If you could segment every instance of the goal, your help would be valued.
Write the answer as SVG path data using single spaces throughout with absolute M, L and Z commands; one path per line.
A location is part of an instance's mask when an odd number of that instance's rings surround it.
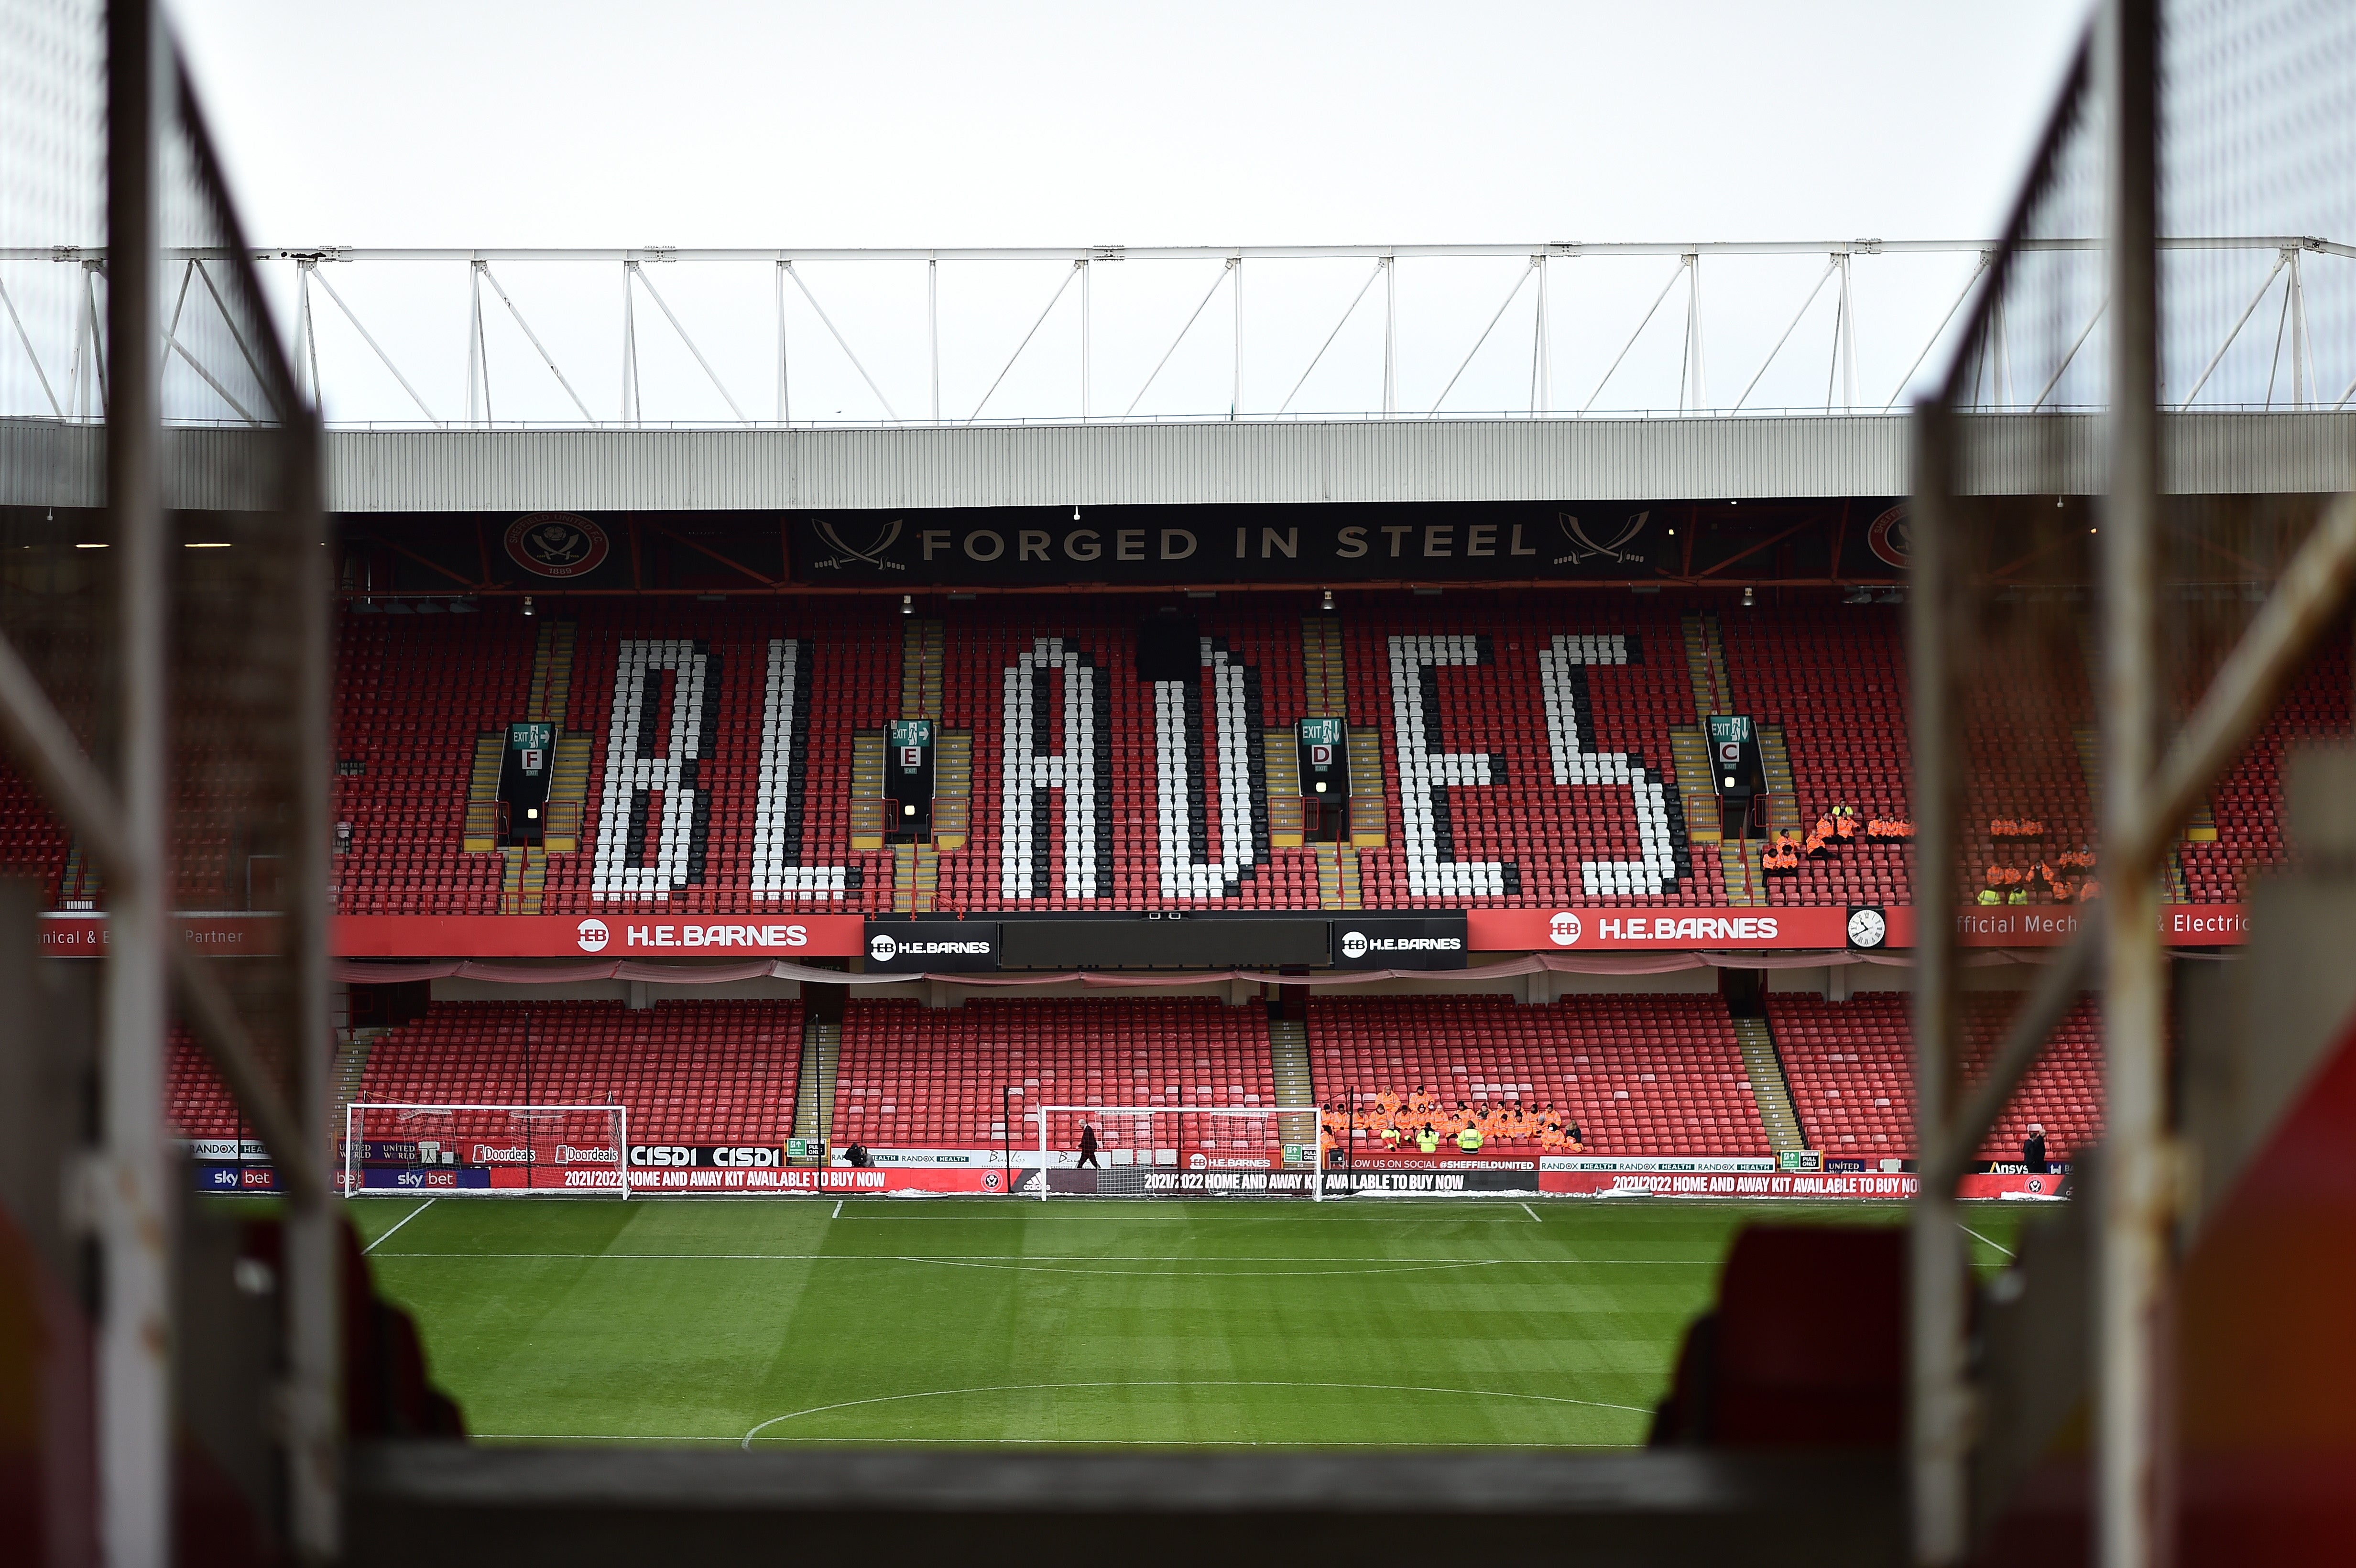
M 1032 1108 L 1025 1119 L 1038 1123 L 1037 1169 L 1017 1187 L 1024 1196 L 1034 1189 L 1042 1201 L 1053 1197 L 1292 1198 L 1323 1200 L 1322 1116 L 1316 1107 L 1243 1106 L 1121 1106 L 1052 1104 Z M 1082 1164 L 1079 1151 L 1084 1129 L 1095 1132 L 1094 1164 Z
M 341 1160 L 344 1189 L 348 1196 L 370 1192 L 423 1192 L 440 1196 L 560 1195 L 629 1197 L 627 1108 L 618 1104 L 459 1104 L 354 1102 L 348 1107 Z

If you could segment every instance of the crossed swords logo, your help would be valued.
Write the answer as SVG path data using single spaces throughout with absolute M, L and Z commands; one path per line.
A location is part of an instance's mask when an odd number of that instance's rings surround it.
M 815 563 L 819 569 L 841 569 L 849 567 L 853 559 L 879 571 L 905 571 L 905 564 L 884 558 L 901 535 L 904 520 L 894 519 L 883 526 L 878 537 L 864 549 L 854 547 L 845 541 L 831 522 L 820 519 L 814 525 L 817 532 L 841 554 Z
M 1589 559 L 1608 558 L 1617 563 L 1626 563 L 1638 558 L 1638 552 L 1623 549 L 1644 530 L 1649 519 L 1649 510 L 1631 515 L 1618 536 L 1608 544 L 1599 544 L 1588 535 L 1580 518 L 1567 514 L 1558 514 L 1558 526 L 1574 545 L 1569 553 L 1555 558 L 1553 565 L 1579 564 Z

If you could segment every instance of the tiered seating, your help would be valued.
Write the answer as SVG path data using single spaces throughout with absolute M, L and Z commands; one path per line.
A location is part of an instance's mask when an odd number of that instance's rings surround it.
M 1580 1126 L 1587 1152 L 1602 1155 L 1764 1155 L 1770 1150 L 1726 1005 L 1719 997 L 1673 995 L 1573 996 L 1547 1006 L 1522 1006 L 1497 996 L 1317 998 L 1311 1003 L 1308 1026 L 1312 1071 L 1320 1100 L 1425 1088 L 1446 1103 L 1505 1100 L 1568 1112 Z
M 174 1026 L 167 1048 L 166 1092 L 167 1122 L 183 1136 L 193 1139 L 220 1139 L 251 1136 L 231 1094 L 209 1059 L 183 1029 Z
M 498 856 L 464 854 L 461 846 L 476 735 L 523 718 L 528 704 L 535 623 L 506 613 L 460 616 L 348 615 L 341 624 L 334 709 L 337 765 L 335 785 L 335 819 L 353 825 L 352 852 L 336 858 L 337 908 L 347 913 L 497 913 L 502 867 Z
M 1025 1104 L 1245 1105 L 1275 1104 L 1264 1009 L 1196 999 L 988 998 L 945 1009 L 927 1009 L 907 1001 L 851 1002 L 843 1021 L 832 1134 L 835 1147 L 943 1148 L 1037 1145 L 1037 1123 L 1023 1120 Z M 1248 1121 L 1228 1129 L 1187 1128 L 1188 1143 L 1239 1141 L 1256 1149 L 1273 1128 Z M 1049 1124 L 1050 1147 L 1068 1150 L 1077 1140 L 1077 1116 L 1058 1113 Z M 1017 1119 L 1010 1131 L 1002 1119 L 1010 1104 Z
M 2218 837 L 2212 844 L 2187 843 L 2180 848 L 2186 897 L 2192 902 L 2235 902 L 2244 898 L 2250 872 L 2285 859 L 2282 773 L 2286 752 L 2300 743 L 2345 742 L 2351 727 L 2351 676 L 2349 653 L 2343 640 L 2329 641 L 2212 792 L 2211 807 Z
M 1873 604 L 1808 612 L 1758 607 L 1721 613 L 1721 625 L 1729 677 L 1737 709 L 1783 730 L 1803 829 L 1833 805 L 1847 805 L 1863 820 L 1911 817 L 1905 653 L 1902 612 Z M 1771 901 L 1781 904 L 1911 903 L 1910 849 L 1901 840 L 1870 840 L 1861 834 L 1823 859 L 1804 859 L 1795 873 L 1768 878 Z
M 717 706 L 712 754 L 699 761 L 699 788 L 710 792 L 712 806 L 702 880 L 670 891 L 664 907 L 676 913 L 771 913 L 781 906 L 753 899 L 752 862 L 769 642 L 781 637 L 798 640 L 812 691 L 805 751 L 795 766 L 805 767 L 803 861 L 857 867 L 862 885 L 838 900 L 791 900 L 786 907 L 850 912 L 892 909 L 891 859 L 887 855 L 854 855 L 849 850 L 851 731 L 876 729 L 899 713 L 903 620 L 894 607 L 824 604 L 782 612 L 770 605 L 696 605 L 691 608 L 637 609 L 581 616 L 567 718 L 567 731 L 593 737 L 581 852 L 550 857 L 544 908 L 554 913 L 614 909 L 618 901 L 594 896 L 594 848 L 606 826 L 602 811 L 619 643 L 631 638 L 691 639 L 705 644 L 717 674 L 707 685 L 706 701 Z M 661 719 L 668 734 L 668 699 Z
M 29 879 L 40 882 L 45 902 L 53 903 L 58 899 L 70 837 L 30 786 L 12 768 L 0 770 L 0 875 Z
M 1643 854 L 1626 784 L 1556 785 L 1538 656 L 1558 635 L 1605 632 L 1629 639 L 1631 661 L 1583 667 L 1591 749 L 1633 752 L 1658 781 L 1673 776 L 1670 730 L 1697 722 L 1675 597 L 1534 608 L 1526 599 L 1470 593 L 1363 606 L 1340 616 L 1353 725 L 1379 734 L 1389 842 L 1359 857 L 1367 907 L 1578 906 L 1615 901 L 1582 885 L 1581 861 L 1635 861 Z M 947 605 L 943 723 L 974 736 L 969 846 L 941 858 L 937 902 L 944 911 L 1202 908 L 1200 900 L 1166 896 L 1156 870 L 1155 690 L 1134 675 L 1137 605 L 1128 601 L 1044 598 Z M 891 908 L 891 858 L 848 850 L 850 734 L 898 715 L 904 620 L 892 603 L 580 606 L 567 730 L 591 736 L 591 773 L 582 850 L 551 858 L 543 909 L 575 913 L 622 906 L 592 887 L 618 647 L 625 639 L 701 639 L 712 658 L 712 754 L 698 764 L 712 809 L 701 880 L 670 891 L 676 912 L 765 912 L 750 891 L 768 641 L 797 638 L 810 708 L 800 756 L 803 862 L 858 870 L 842 899 L 788 903 L 857 912 Z M 524 713 L 537 622 L 497 611 L 472 616 L 348 616 L 337 687 L 339 761 L 337 816 L 355 824 L 354 853 L 338 859 L 341 909 L 374 912 L 495 912 L 500 859 L 459 849 L 473 739 Z M 1783 730 L 1802 824 L 1843 803 L 1864 817 L 1909 816 L 1903 636 L 1897 613 L 1882 606 L 1719 608 L 1734 706 Z M 1965 866 L 2021 865 L 2094 844 L 2083 753 L 2092 701 L 2077 661 L 1999 655 L 1970 727 Z M 1097 837 L 1104 886 L 1075 896 L 1062 876 L 1069 809 L 1050 811 L 1040 826 L 1052 874 L 1015 899 L 1003 889 L 1007 671 L 1044 637 L 1083 659 L 1111 738 Z M 1424 719 L 1432 746 L 1490 754 L 1493 784 L 1435 789 L 1455 860 L 1511 865 L 1512 881 L 1489 892 L 1414 892 L 1408 881 L 1391 639 L 1476 639 L 1484 662 L 1428 668 L 1440 709 Z M 2239 897 L 2240 867 L 2280 857 L 2278 758 L 2289 741 L 2348 727 L 2347 653 L 2334 645 L 2215 793 L 2219 843 L 2185 848 L 2183 896 L 2217 902 Z M 1195 604 L 1201 627 L 1245 667 L 1254 731 L 1285 729 L 1309 707 L 1299 603 L 1266 595 Z M 1907 845 L 1858 838 L 1768 883 L 1781 903 L 1911 902 Z M 1265 848 L 1265 807 L 1252 832 L 1262 846 L 1223 908 L 1316 908 L 1314 852 Z M 28 795 L 0 803 L 0 864 L 14 853 L 55 886 L 63 839 Z M 1689 855 L 1659 902 L 1723 902 L 1716 857 Z M 1990 820 L 2036 816 L 2046 834 L 2032 843 L 1990 840 Z M 1054 700 L 1033 751 L 1061 751 L 1065 708 Z M 1209 787 L 1202 816 L 1216 844 L 1220 792 Z
M 1841 1004 L 1806 994 L 1776 992 L 1768 997 L 1769 1016 L 1797 1113 L 1811 1145 L 1835 1153 L 1904 1158 L 1915 1153 L 1910 1000 L 1901 993 L 1865 993 Z M 1983 1145 L 1981 1158 L 2017 1160 L 2029 1123 L 2040 1122 L 2046 1130 L 2048 1157 L 2063 1160 L 2100 1139 L 2103 1090 L 2099 1016 L 2091 1001 L 2083 999 L 2066 1019 Z M 2019 997 L 2008 993 L 1965 993 L 1963 998 L 1966 1076 L 1975 1075 L 2001 1037 Z
M 1675 785 L 1670 729 L 1697 723 L 1675 604 L 1601 605 L 1580 598 L 1543 609 L 1512 600 L 1461 596 L 1344 618 L 1352 718 L 1383 733 L 1385 785 L 1393 825 L 1389 846 L 1360 855 L 1367 907 L 1555 907 L 1606 901 L 1586 892 L 1581 861 L 1630 862 L 1642 856 L 1629 788 L 1623 784 L 1556 785 L 1537 659 L 1556 635 L 1602 633 L 1627 636 L 1630 663 L 1584 667 L 1596 733 L 1584 739 L 1590 750 L 1633 753 L 1655 780 Z M 1400 833 L 1399 773 L 1389 638 L 1403 635 L 1481 636 L 1494 662 L 1436 670 L 1440 713 L 1427 716 L 1437 742 L 1452 752 L 1486 751 L 1492 756 L 1493 786 L 1446 791 L 1457 859 L 1509 861 L 1517 870 L 1518 891 L 1500 897 L 1416 896 L 1410 890 Z M 1676 886 L 1643 901 L 1712 905 L 1725 901 L 1719 872 L 1708 857 L 1689 857 Z
M 371 1049 L 359 1098 L 367 1101 L 450 1104 L 621 1104 L 628 1109 L 631 1141 L 781 1146 L 791 1133 L 801 1046 L 801 1007 L 793 1000 L 663 1002 L 637 1011 L 606 1002 L 435 1003 L 423 1019 L 384 1036 Z

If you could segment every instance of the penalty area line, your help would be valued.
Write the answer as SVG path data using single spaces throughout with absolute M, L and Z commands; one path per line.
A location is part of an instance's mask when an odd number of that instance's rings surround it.
M 2008 1258 L 2015 1258 L 2018 1254 L 2011 1249 L 2008 1248 L 1965 1225 L 1961 1225 L 1967 1234 L 2002 1253 Z
M 380 1244 L 434 1203 L 437 1200 L 430 1197 L 363 1249 L 363 1256 L 371 1253 Z
M 912 1401 L 987 1394 L 1122 1389 L 1304 1389 L 1439 1394 L 1472 1394 L 1483 1397 L 1645 1414 L 1654 1413 L 1648 1407 L 1632 1407 L 1612 1403 L 1517 1392 L 1399 1385 L 1359 1384 L 1329 1381 L 1215 1380 L 1200 1381 L 1102 1381 L 987 1386 L 925 1391 L 851 1400 L 807 1408 L 767 1419 L 746 1432 L 739 1446 L 750 1451 L 755 1439 L 768 1428 L 788 1421 L 842 1410 Z
M 1543 1223 L 1542 1219 L 1527 1202 L 1524 1202 L 1520 1205 L 1528 1213 L 1534 1221 Z
M 830 1218 L 833 1220 L 840 1219 L 844 1200 L 839 1199 L 836 1203 Z

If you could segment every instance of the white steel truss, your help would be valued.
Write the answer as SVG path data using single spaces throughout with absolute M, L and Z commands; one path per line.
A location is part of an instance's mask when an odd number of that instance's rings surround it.
M 851 426 L 1155 421 L 1663 415 L 1879 411 L 1893 408 L 1985 285 L 1992 240 L 1856 240 L 1464 244 L 862 248 L 546 248 L 261 247 L 243 256 L 284 272 L 295 364 L 308 391 L 348 426 Z M 2326 289 L 2337 321 L 2356 303 L 2356 244 L 2307 236 L 2188 236 L 2161 241 L 2163 251 L 2245 254 L 2247 261 L 2181 261 L 2247 268 L 2248 308 L 2216 325 L 2213 353 L 2175 370 L 2174 407 L 2338 410 L 2356 397 L 2356 366 L 2319 360 L 2308 293 Z M 30 362 L 2 417 L 95 419 L 106 369 L 87 344 L 105 284 L 102 250 L 59 246 L 0 248 L 1 354 Z M 1976 407 L 2017 410 L 2074 408 L 2072 367 L 2099 360 L 2099 304 L 2058 363 L 2027 364 L 1999 331 L 1983 347 Z M 1061 262 L 1032 304 L 961 318 L 941 300 L 942 268 Z M 1942 279 L 1904 290 L 1904 309 L 1874 311 L 1882 360 L 1860 364 L 1858 258 L 1950 258 Z M 1247 311 L 1246 273 L 1270 262 L 1336 263 L 1338 287 L 1312 322 L 1256 282 Z M 1098 268 L 1136 262 L 1198 269 L 1170 315 L 1096 287 Z M 444 269 L 463 270 L 463 374 L 429 397 L 427 317 L 451 297 Z M 643 294 L 688 358 L 648 406 L 637 313 Z M 767 287 L 689 301 L 651 273 L 695 281 L 697 265 L 766 265 Z M 842 266 L 923 263 L 923 289 L 881 313 Z M 621 309 L 610 327 L 584 315 L 583 293 L 542 265 L 620 270 Z M 41 267 L 79 266 L 72 311 L 18 312 Z M 355 400 L 337 393 L 381 368 L 401 393 L 377 418 L 342 419 Z M 1422 311 L 1402 310 L 1399 264 L 1485 262 L 1490 272 L 1420 272 Z M 1605 274 L 1564 264 L 1668 261 L 1667 275 L 1599 290 Z M 812 369 L 854 373 L 840 411 L 811 404 Z M 505 335 L 541 368 L 502 374 L 494 404 L 493 337 Z M 386 265 L 403 271 L 366 302 L 328 282 L 334 267 L 379 283 Z M 609 354 L 618 335 L 618 394 L 580 379 L 578 370 Z M 187 285 L 226 251 L 170 251 Z M 2099 240 L 2058 238 L 2026 247 L 2099 259 Z M 944 328 L 971 389 L 943 392 Z M 1363 369 L 1340 369 L 1333 349 L 1355 321 Z M 324 357 L 313 284 L 336 306 Z M 513 410 L 536 389 L 562 400 L 519 420 Z M 1420 388 L 1401 389 L 1402 322 Z M 219 386 L 179 341 L 166 342 L 204 382 Z M 769 400 L 747 396 L 747 372 L 776 383 Z M 1557 403 L 1558 369 L 1587 392 Z M 1789 272 L 1789 258 L 1823 257 L 1813 275 Z M 224 391 L 220 422 L 251 422 Z M 1719 346 L 1720 395 L 1711 397 L 1710 344 Z M 2281 330 L 2244 334 L 2263 308 Z M 1183 352 L 1194 368 L 1182 387 L 1172 366 Z M 1808 384 L 1808 363 L 1825 368 L 1820 398 Z M 512 288 L 495 270 L 531 268 Z M 1381 310 L 1360 311 L 1380 281 Z

